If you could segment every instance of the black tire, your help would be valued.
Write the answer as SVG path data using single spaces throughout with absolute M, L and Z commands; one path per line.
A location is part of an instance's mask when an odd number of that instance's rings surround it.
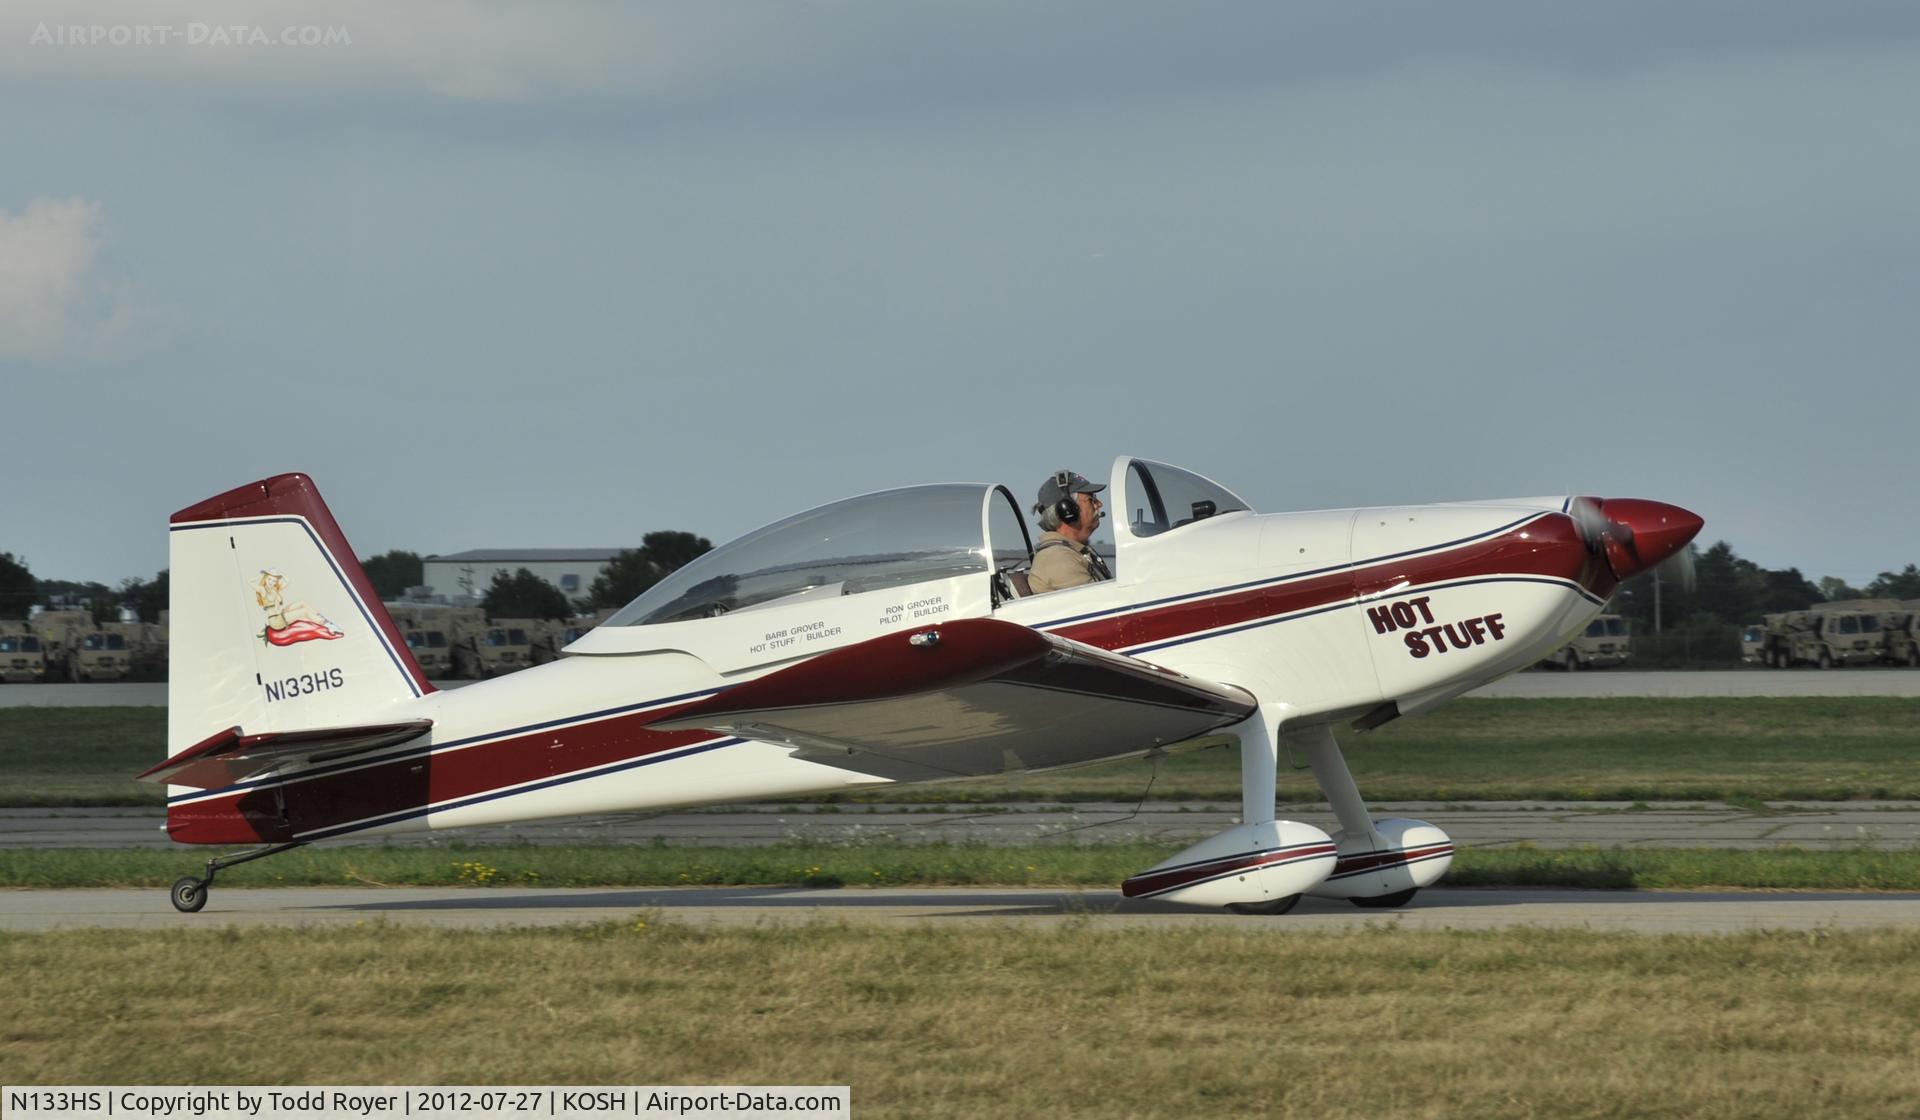
M 1905 661 L 1906 666 L 1910 668 L 1920 668 L 1920 645 L 1909 646 Z
M 207 901 L 208 891 L 202 880 L 194 877 L 186 877 L 176 881 L 172 888 L 170 896 L 172 904 L 177 910 L 186 913 L 192 913 L 200 911 Z
M 1578 671 L 1581 667 L 1578 654 L 1572 649 L 1565 650 L 1564 663 L 1564 670 L 1570 673 Z
M 1349 900 L 1357 907 L 1370 909 L 1377 908 L 1383 909 L 1400 907 L 1409 902 L 1418 893 L 1418 888 L 1410 888 L 1384 895 L 1367 898 L 1353 898 Z
M 1243 903 L 1229 904 L 1227 908 L 1233 913 L 1242 915 L 1277 916 L 1291 911 L 1299 902 L 1301 895 L 1298 894 L 1258 903 Z
M 1829 651 L 1822 649 L 1818 659 L 1818 667 L 1823 670 L 1828 670 L 1833 668 L 1833 660 Z

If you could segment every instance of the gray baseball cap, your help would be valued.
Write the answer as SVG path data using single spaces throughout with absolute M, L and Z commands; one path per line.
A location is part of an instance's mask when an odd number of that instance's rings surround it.
M 1041 486 L 1038 493 L 1038 506 L 1049 507 L 1073 493 L 1097 493 L 1105 489 L 1104 484 L 1094 484 L 1084 476 L 1070 471 L 1060 471 L 1048 478 Z

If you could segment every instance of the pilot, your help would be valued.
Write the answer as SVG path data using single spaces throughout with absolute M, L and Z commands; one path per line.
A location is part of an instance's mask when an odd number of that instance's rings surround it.
M 1039 489 L 1035 510 L 1043 533 L 1035 544 L 1034 557 L 1028 578 L 1031 591 L 1036 594 L 1113 578 L 1103 560 L 1087 544 L 1101 521 L 1102 504 L 1094 495 L 1106 488 L 1075 472 L 1063 470 L 1049 477 Z

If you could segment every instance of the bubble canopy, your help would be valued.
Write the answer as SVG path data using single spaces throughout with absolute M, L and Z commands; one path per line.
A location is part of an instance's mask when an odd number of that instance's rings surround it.
M 705 554 L 667 576 L 606 621 L 605 627 L 642 626 L 717 617 L 766 607 L 829 598 L 989 572 L 996 551 L 1026 557 L 1025 529 L 1011 498 L 1002 487 L 979 484 L 944 484 L 912 487 L 859 496 L 809 510 L 754 531 Z M 987 542 L 989 512 L 996 514 L 995 525 L 1006 525 L 1002 501 L 1012 509 L 1022 540 Z

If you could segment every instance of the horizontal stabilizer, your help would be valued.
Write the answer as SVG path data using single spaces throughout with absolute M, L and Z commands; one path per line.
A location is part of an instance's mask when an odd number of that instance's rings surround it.
M 238 727 L 226 728 L 137 776 L 137 780 L 205 789 L 222 788 L 294 766 L 335 760 L 402 743 L 428 733 L 433 721 L 423 719 L 387 724 L 280 731 L 247 735 Z
M 1063 766 L 1136 753 L 1186 740 L 1244 719 L 1256 709 L 1256 699 L 1238 688 L 1201 681 L 1157 666 L 1015 624 L 991 619 L 962 619 L 860 642 L 732 688 L 651 725 L 662 730 L 707 729 L 744 738 L 789 744 L 808 760 L 898 781 L 979 775 Z

